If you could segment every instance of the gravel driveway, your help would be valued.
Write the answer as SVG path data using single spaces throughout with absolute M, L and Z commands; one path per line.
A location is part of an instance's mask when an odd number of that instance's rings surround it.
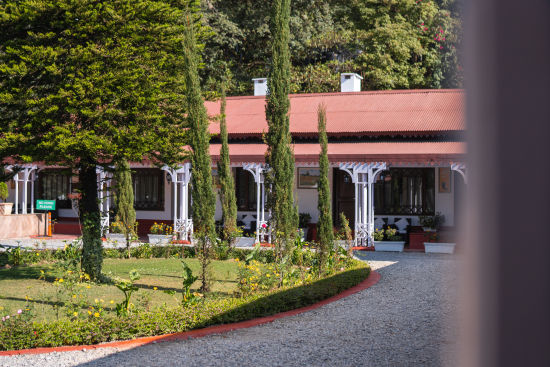
M 457 343 L 456 319 L 456 295 L 459 261 L 457 255 L 444 255 L 416 253 L 368 253 L 357 254 L 383 276 L 378 284 L 368 289 L 315 310 L 260 326 L 197 339 L 159 343 L 125 350 L 110 348 L 96 350 L 7 357 L 0 357 L 0 366 L 245 366 L 409 366 L 426 365 L 430 366 L 453 365 Z

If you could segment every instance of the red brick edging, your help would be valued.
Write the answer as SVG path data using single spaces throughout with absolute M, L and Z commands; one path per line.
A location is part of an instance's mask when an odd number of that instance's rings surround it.
M 76 351 L 101 348 L 125 348 L 136 347 L 148 344 L 167 341 L 182 340 L 207 336 L 207 335 L 223 333 L 239 329 L 247 328 L 272 322 L 275 320 L 299 314 L 316 309 L 320 307 L 364 290 L 378 283 L 381 277 L 379 273 L 375 271 L 371 271 L 369 277 L 357 285 L 346 290 L 336 295 L 312 305 L 272 315 L 245 321 L 228 324 L 217 325 L 199 329 L 176 333 L 147 337 L 138 338 L 130 340 L 109 342 L 95 345 L 84 345 L 53 347 L 46 347 L 20 350 L 4 351 L 0 351 L 0 356 L 6 356 L 28 354 L 38 354 L 54 352 Z

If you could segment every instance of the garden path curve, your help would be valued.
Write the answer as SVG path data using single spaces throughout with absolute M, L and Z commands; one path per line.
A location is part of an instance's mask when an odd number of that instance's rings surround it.
M 47 354 L 0 357 L 0 366 L 121 366 L 353 366 L 454 365 L 457 346 L 457 281 L 460 261 L 456 255 L 444 255 L 416 253 L 380 253 L 368 252 L 357 255 L 364 260 L 368 260 L 372 267 L 382 275 L 380 282 L 370 288 L 312 311 L 251 328 L 196 339 L 157 343 L 129 349 L 104 348 L 85 351 L 57 352 Z

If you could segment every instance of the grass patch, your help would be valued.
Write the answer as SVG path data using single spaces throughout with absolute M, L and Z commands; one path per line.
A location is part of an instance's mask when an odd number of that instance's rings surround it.
M 61 272 L 55 269 L 53 264 L 36 264 L 28 266 L 20 266 L 0 270 L 0 316 L 19 309 L 24 309 L 28 303 L 34 306 L 37 319 L 43 321 L 57 319 L 57 313 L 55 307 L 58 287 L 53 284 L 54 278 L 62 276 Z M 133 302 L 141 302 L 140 306 L 145 309 L 166 305 L 170 307 L 178 305 L 179 300 L 161 291 L 166 290 L 180 291 L 182 283 L 182 267 L 179 259 L 171 258 L 155 258 L 151 259 L 105 259 L 103 268 L 104 273 L 113 277 L 128 278 L 129 270 L 136 269 L 142 277 L 135 284 L 141 289 L 136 293 Z M 211 297 L 230 297 L 237 288 L 236 281 L 237 264 L 233 259 L 224 261 L 212 261 L 211 271 L 213 280 Z M 123 298 L 122 294 L 114 285 L 90 283 L 89 288 L 85 290 L 88 303 L 94 303 L 94 299 L 103 300 L 105 311 L 114 311 L 114 304 L 121 302 Z M 199 263 L 197 259 L 184 259 L 195 274 L 199 272 Z M 42 271 L 51 274 L 44 280 L 39 280 Z M 191 286 L 193 291 L 198 290 L 200 285 L 198 281 Z
M 145 311 L 132 314 L 127 317 L 120 318 L 110 315 L 104 317 L 72 320 L 44 321 L 35 321 L 14 317 L 10 320 L 0 324 L 0 350 L 9 350 L 42 347 L 91 344 L 185 331 L 212 325 L 236 322 L 289 310 L 309 305 L 330 297 L 361 282 L 370 274 L 370 268 L 366 263 L 354 260 L 348 269 L 331 276 L 315 281 L 309 284 L 283 288 L 240 298 L 231 297 L 219 298 L 210 298 L 189 307 L 158 307 L 150 311 Z M 159 263 L 153 264 L 139 263 L 130 263 L 140 260 L 128 260 L 128 268 L 137 268 L 141 264 L 144 275 L 139 284 L 143 287 L 149 287 L 154 279 L 169 278 L 176 273 L 176 265 L 167 262 L 165 267 L 161 267 Z M 235 264 L 230 262 L 219 262 L 217 269 L 220 277 Z M 226 290 L 231 289 L 231 279 L 222 283 Z M 124 272 L 127 268 L 115 266 L 116 271 Z

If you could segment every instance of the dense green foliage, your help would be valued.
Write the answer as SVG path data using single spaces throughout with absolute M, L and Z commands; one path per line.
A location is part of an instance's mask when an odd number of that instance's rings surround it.
M 268 80 L 268 90 L 266 106 L 266 119 L 268 123 L 268 131 L 264 138 L 267 144 L 266 161 L 270 169 L 266 176 L 266 182 L 269 189 L 268 203 L 272 212 L 271 222 L 274 239 L 275 249 L 281 259 L 292 250 L 293 240 L 296 234 L 298 222 L 298 212 L 293 197 L 294 175 L 294 155 L 291 146 L 291 136 L 289 128 L 289 114 L 290 102 L 288 97 L 290 72 L 289 39 L 289 28 L 290 0 L 274 0 L 272 6 L 270 29 L 273 37 L 272 46 L 271 67 Z
M 356 72 L 364 77 L 363 90 L 423 88 L 454 88 L 462 86 L 462 71 L 460 67 L 458 51 L 462 40 L 461 11 L 456 0 L 292 0 L 290 18 L 291 89 L 291 93 L 334 92 L 339 90 L 339 72 Z M 205 67 L 202 71 L 207 90 L 214 90 L 221 71 L 220 65 L 227 66 L 232 73 L 228 95 L 249 95 L 252 91 L 251 77 L 265 77 L 269 69 L 271 32 L 269 25 L 270 0 L 209 0 L 202 2 L 206 24 L 212 28 L 213 36 L 207 40 L 204 57 Z
M 134 207 L 134 196 L 131 173 L 129 164 L 125 159 L 117 165 L 115 173 L 116 189 L 116 203 L 117 213 L 116 220 L 122 222 L 122 229 L 126 239 L 126 245 L 128 253 L 128 257 L 130 257 L 130 242 L 137 234 L 135 230 L 136 220 L 136 213 Z
M 9 194 L 8 189 L 6 182 L 0 181 L 0 198 L 4 203 L 8 197 Z
M 191 17 L 188 13 L 185 17 L 187 23 L 184 32 L 184 44 L 183 57 L 184 63 L 183 74 L 185 79 L 186 91 L 185 101 L 187 106 L 187 118 L 190 129 L 190 144 L 192 151 L 191 157 L 192 167 L 192 196 L 194 204 L 193 213 L 194 235 L 199 256 L 202 265 L 200 277 L 202 283 L 201 290 L 205 293 L 208 289 L 208 268 L 212 245 L 216 241 L 215 224 L 214 218 L 215 214 L 215 196 L 212 184 L 210 145 L 210 135 L 208 129 L 209 120 L 201 93 L 198 71 L 198 58 L 195 41 L 195 31 Z
M 187 143 L 184 117 L 185 107 L 183 103 L 185 82 L 183 77 L 182 38 L 184 15 L 188 8 L 187 1 L 115 0 L 109 2 L 61 0 L 26 0 L 22 1 L 3 1 L 0 5 L 0 134 L 0 157 L 10 156 L 17 161 L 42 161 L 79 170 L 82 197 L 79 204 L 84 244 L 83 265 L 92 277 L 97 278 L 101 271 L 100 215 L 97 203 L 96 166 L 100 164 L 106 167 L 123 159 L 137 161 L 147 157 L 155 163 L 174 164 L 182 161 L 184 154 L 181 148 Z M 204 35 L 203 27 L 197 27 L 197 32 Z M 198 2 L 191 0 L 194 12 Z
M 187 307 L 169 308 L 160 308 L 145 312 L 133 313 L 125 317 L 110 316 L 71 320 L 64 319 L 52 322 L 34 322 L 25 317 L 25 313 L 14 316 L 0 324 L 0 350 L 13 350 L 29 348 L 69 345 L 93 344 L 110 341 L 185 331 L 212 325 L 236 322 L 286 311 L 313 304 L 337 294 L 361 282 L 370 274 L 370 268 L 366 263 L 353 260 L 349 269 L 305 285 L 286 287 L 263 293 L 255 293 L 245 297 L 207 300 Z
M 320 176 L 318 186 L 318 210 L 319 214 L 318 227 L 318 238 L 320 263 L 321 273 L 324 268 L 328 251 L 332 249 L 334 241 L 332 213 L 331 206 L 331 199 L 330 186 L 328 176 L 330 164 L 328 158 L 328 143 L 326 131 L 326 106 L 320 105 L 318 109 L 318 126 L 319 142 L 321 147 L 321 151 L 319 157 L 319 162 Z
M 220 116 L 220 138 L 221 142 L 220 159 L 217 164 L 220 189 L 219 193 L 222 210 L 223 235 L 223 239 L 231 244 L 237 233 L 237 206 L 236 199 L 235 184 L 231 169 L 229 153 L 227 128 L 225 110 L 226 112 L 225 85 L 222 85 Z

